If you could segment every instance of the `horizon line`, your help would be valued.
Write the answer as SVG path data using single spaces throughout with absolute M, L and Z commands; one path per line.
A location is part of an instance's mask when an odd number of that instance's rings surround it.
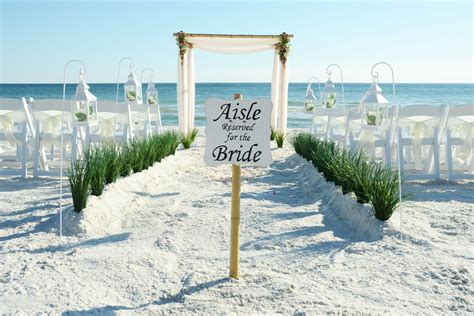
M 224 82 L 218 82 L 205 81 L 201 82 L 195 82 L 195 84 L 257 84 L 271 84 L 271 82 L 258 82 L 246 81 Z M 474 82 L 395 82 L 395 84 L 474 84 Z M 1 82 L 0 85 L 10 85 L 33 84 L 43 85 L 52 84 L 64 84 L 63 82 L 5 82 Z M 88 84 L 112 84 L 116 85 L 116 82 L 88 82 Z M 349 81 L 343 84 L 370 84 L 370 82 L 355 82 Z M 289 82 L 289 84 L 307 84 L 307 81 L 296 81 L 294 82 Z M 177 82 L 154 82 L 154 84 L 177 84 Z M 391 84 L 391 82 L 379 82 L 379 84 Z M 66 84 L 77 84 L 77 82 L 67 82 Z M 121 85 L 125 84 L 122 81 L 120 84 Z M 335 82 L 335 84 L 340 84 L 340 82 Z M 147 84 L 145 81 L 142 85 Z M 313 82 L 311 83 L 315 84 L 318 82 Z M 322 81 L 321 84 L 325 84 Z

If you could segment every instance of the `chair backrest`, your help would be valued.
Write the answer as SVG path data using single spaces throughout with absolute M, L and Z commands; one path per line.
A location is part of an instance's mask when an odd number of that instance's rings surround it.
M 120 102 L 118 104 L 114 101 L 105 100 L 101 101 L 98 101 L 97 106 L 98 113 L 108 113 L 127 114 L 128 112 L 128 107 L 126 103 Z
M 34 111 L 59 111 L 70 112 L 71 106 L 71 104 L 69 100 L 64 101 L 60 99 L 35 99 L 30 104 L 30 108 Z
M 325 108 L 319 107 L 314 110 L 316 116 L 327 116 L 333 118 L 341 117 L 345 117 L 346 115 L 346 111 L 345 109 L 341 107 L 333 108 Z
M 449 112 L 450 107 L 445 105 L 412 105 L 404 107 L 399 107 L 397 126 L 402 129 L 408 128 L 415 132 L 413 129 L 417 130 L 416 126 L 430 126 L 435 132 L 437 129 L 437 145 L 440 146 L 447 125 Z
M 397 125 L 402 128 L 421 124 L 426 126 L 430 126 L 438 129 L 442 134 L 446 124 L 449 107 L 444 105 L 409 105 L 411 106 L 400 107 L 398 113 L 398 121 Z
M 0 110 L 15 111 L 23 111 L 23 107 L 21 101 L 18 99 L 4 98 L 0 98 Z
M 467 104 L 463 105 L 456 105 L 450 106 L 449 112 L 449 116 L 450 118 L 454 117 L 469 116 L 474 116 L 474 104 Z
M 27 121 L 27 119 L 25 113 L 24 105 L 22 103 L 21 99 L 0 99 L 0 117 L 2 116 L 6 116 L 9 121 L 11 120 L 15 123 L 22 123 Z M 3 111 L 7 112 L 3 115 Z
M 456 133 L 461 130 L 464 130 L 464 133 L 471 130 L 471 127 L 474 122 L 474 105 L 468 104 L 464 105 L 459 105 L 453 106 L 455 105 L 449 107 L 448 113 L 445 124 L 446 128 L 450 128 L 452 133 Z M 470 131 L 466 135 L 471 134 L 474 138 L 474 135 Z
M 441 117 L 446 107 L 441 105 L 410 105 L 408 106 L 400 107 L 398 115 L 399 119 L 410 117 L 431 117 L 435 118 L 437 117 Z
M 35 131 L 40 125 L 41 127 L 40 133 L 47 133 L 60 134 L 61 126 L 67 130 L 71 129 L 70 123 L 72 118 L 71 113 L 71 105 L 70 100 L 64 101 L 60 99 L 41 99 L 35 100 L 32 97 L 28 103 L 30 116 L 32 119 L 35 126 Z M 63 120 L 64 124 L 60 124 Z

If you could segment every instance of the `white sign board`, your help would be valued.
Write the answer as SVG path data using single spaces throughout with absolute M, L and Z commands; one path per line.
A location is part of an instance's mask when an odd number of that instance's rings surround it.
M 270 144 L 271 122 L 271 115 L 272 105 L 271 100 L 267 99 L 251 100 L 244 100 L 240 99 L 231 101 L 217 98 L 210 98 L 205 101 L 206 125 L 206 140 L 205 161 L 207 165 L 214 166 L 222 164 L 251 165 L 262 166 L 264 167 L 270 165 L 272 160 Z

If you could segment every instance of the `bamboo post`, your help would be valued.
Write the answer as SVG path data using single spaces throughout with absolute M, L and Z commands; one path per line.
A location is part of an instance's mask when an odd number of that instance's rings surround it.
M 274 35 L 263 35 L 241 34 L 217 34 L 195 33 L 186 33 L 182 32 L 184 33 L 186 38 L 190 38 L 194 37 L 199 38 L 280 38 L 282 34 Z M 173 33 L 173 37 L 177 37 L 182 31 L 178 33 Z M 287 34 L 288 38 L 292 38 L 295 37 L 291 34 Z M 286 34 L 285 31 L 284 34 Z
M 241 182 L 241 166 L 233 164 L 232 167 L 232 186 L 231 209 L 231 230 L 230 253 L 229 274 L 230 278 L 239 279 L 239 248 L 240 226 L 240 204 Z M 234 100 L 242 99 L 242 94 L 234 94 Z

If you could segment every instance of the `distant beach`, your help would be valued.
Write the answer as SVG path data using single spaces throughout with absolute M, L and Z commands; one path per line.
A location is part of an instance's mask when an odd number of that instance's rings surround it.
M 380 84 L 380 85 L 389 101 L 402 105 L 417 104 L 431 104 L 435 105 L 444 104 L 460 105 L 474 102 L 474 84 L 451 84 L 435 83 L 431 84 L 411 83 L 396 84 L 396 101 L 393 100 L 391 84 Z M 196 126 L 204 126 L 205 119 L 203 105 L 208 97 L 230 98 L 234 93 L 243 93 L 245 98 L 270 98 L 271 90 L 270 83 L 196 83 Z M 36 99 L 62 99 L 62 84 L 0 84 L 0 98 L 11 98 L 32 97 Z M 303 112 L 303 104 L 307 83 L 289 83 L 288 124 L 289 128 L 304 128 L 310 126 L 311 116 Z M 155 85 L 159 92 L 159 100 L 161 107 L 163 126 L 178 126 L 176 98 L 176 83 L 159 83 Z M 368 83 L 344 83 L 344 90 L 345 101 L 348 106 L 356 106 L 369 86 Z M 97 84 L 91 83 L 90 88 L 99 100 L 116 100 L 116 84 L 111 83 Z M 68 84 L 66 98 L 72 98 L 76 84 Z M 120 84 L 119 95 L 119 100 L 123 99 L 123 88 Z M 318 83 L 313 83 L 313 89 L 316 95 L 318 92 Z M 336 81 L 336 89 L 340 92 L 341 87 Z M 339 103 L 342 103 L 342 96 L 339 92 Z M 146 84 L 142 86 L 145 93 Z

